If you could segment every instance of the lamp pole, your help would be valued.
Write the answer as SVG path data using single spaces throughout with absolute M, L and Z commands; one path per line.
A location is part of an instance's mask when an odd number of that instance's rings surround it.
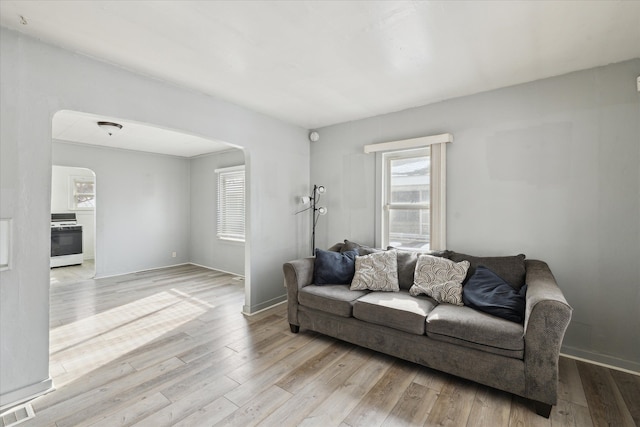
M 316 213 L 316 206 L 318 193 L 317 190 L 318 186 L 314 184 L 313 192 L 312 194 L 313 196 L 311 201 L 312 205 L 311 214 L 312 212 L 312 244 L 311 248 L 313 257 L 315 254 L 315 232 L 318 215 Z
M 325 193 L 326 190 L 324 186 L 314 185 L 312 194 L 309 197 L 305 196 L 301 199 L 302 203 L 306 205 L 308 202 L 310 206 L 295 213 L 298 214 L 304 212 L 308 210 L 311 211 L 312 231 L 312 242 L 311 248 L 312 252 L 312 256 L 315 255 L 315 231 L 317 223 L 319 216 L 327 214 L 327 208 L 322 206 L 318 207 L 317 204 L 319 200 L 321 195 Z

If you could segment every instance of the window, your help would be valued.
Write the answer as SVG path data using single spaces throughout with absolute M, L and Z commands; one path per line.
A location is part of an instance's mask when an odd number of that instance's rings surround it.
M 393 152 L 383 154 L 384 164 L 384 202 L 383 227 L 385 240 L 384 246 L 390 245 L 398 248 L 429 249 L 430 237 L 430 151 L 428 146 L 424 149 Z
M 217 211 L 217 237 L 221 239 L 245 242 L 245 170 L 244 166 L 236 166 L 236 167 L 217 169 L 218 178 Z
M 95 210 L 95 181 L 93 177 L 79 176 L 70 176 L 70 210 Z
M 365 146 L 365 153 L 375 152 L 377 156 L 377 173 L 380 178 L 377 183 L 376 244 L 382 247 L 390 246 L 421 251 L 446 249 L 445 223 L 446 193 L 445 189 L 446 163 L 446 143 L 453 140 L 451 133 L 427 137 L 369 145 Z

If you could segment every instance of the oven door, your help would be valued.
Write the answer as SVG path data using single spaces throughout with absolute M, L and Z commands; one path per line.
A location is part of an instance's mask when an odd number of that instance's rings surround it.
M 65 226 L 61 227 L 51 227 L 51 257 L 62 256 L 67 255 L 82 254 L 82 226 Z

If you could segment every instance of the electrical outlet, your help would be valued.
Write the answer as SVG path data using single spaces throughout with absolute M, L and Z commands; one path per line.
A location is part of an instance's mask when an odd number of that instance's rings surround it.
M 177 256 L 177 252 L 173 251 L 175 252 L 172 252 L 171 256 L 173 257 L 171 258 L 176 258 Z

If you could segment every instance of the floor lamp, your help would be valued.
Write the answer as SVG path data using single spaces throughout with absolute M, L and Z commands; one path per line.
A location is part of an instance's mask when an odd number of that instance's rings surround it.
M 310 209 L 312 217 L 312 243 L 311 247 L 312 255 L 315 255 L 315 233 L 317 222 L 320 216 L 327 214 L 327 208 L 322 206 L 318 206 L 318 203 L 322 194 L 326 192 L 325 186 L 314 185 L 313 191 L 310 196 L 305 196 L 301 197 L 301 202 L 306 205 L 306 204 L 310 204 L 310 206 L 296 213 L 296 214 L 304 212 Z

